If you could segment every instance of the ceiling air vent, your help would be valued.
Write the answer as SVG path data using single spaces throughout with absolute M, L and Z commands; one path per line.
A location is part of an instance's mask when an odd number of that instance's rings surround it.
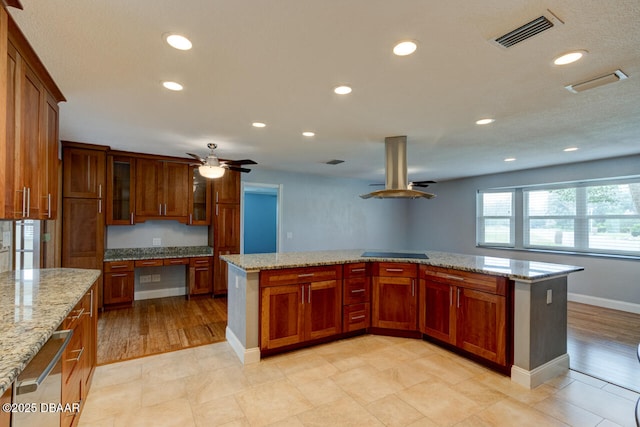
M 616 82 L 629 78 L 626 74 L 620 70 L 617 70 L 611 73 L 601 76 L 579 83 L 565 86 L 566 89 L 573 93 L 577 93 L 607 84 Z
M 507 48 L 511 47 L 519 43 L 554 27 L 555 25 L 564 23 L 551 12 L 551 11 L 547 10 L 548 14 L 539 17 L 507 33 L 490 41 L 502 47 Z

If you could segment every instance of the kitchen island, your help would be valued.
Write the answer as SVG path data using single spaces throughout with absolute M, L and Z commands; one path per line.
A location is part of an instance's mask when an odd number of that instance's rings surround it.
M 14 271 L 0 273 L 0 395 L 9 388 L 28 363 L 38 352 L 90 289 L 101 274 L 100 270 L 57 268 Z
M 513 382 L 532 388 L 568 369 L 569 365 L 566 342 L 566 331 L 567 275 L 584 269 L 582 267 L 493 257 L 465 255 L 430 251 L 424 252 L 426 259 L 414 258 L 414 254 L 373 257 L 363 257 L 364 250 L 347 250 L 243 255 L 226 255 L 222 258 L 228 263 L 228 324 L 226 333 L 227 339 L 243 363 L 254 363 L 259 361 L 261 356 L 261 338 L 260 334 L 261 306 L 261 276 L 268 277 L 271 270 L 282 270 L 294 268 L 319 268 L 323 266 L 335 266 L 377 263 L 417 264 L 421 268 L 431 268 L 481 275 L 502 280 L 506 285 L 510 301 L 508 309 L 510 314 L 507 327 L 509 336 L 508 347 L 502 351 L 511 354 L 510 373 Z M 414 293 L 415 285 L 412 281 L 410 292 Z M 310 286 L 306 297 L 310 298 Z M 305 299 L 303 287 L 302 292 L 303 303 Z

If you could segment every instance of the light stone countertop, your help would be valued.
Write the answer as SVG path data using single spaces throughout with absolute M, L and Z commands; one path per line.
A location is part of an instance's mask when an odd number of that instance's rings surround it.
M 322 251 L 233 255 L 222 255 L 222 259 L 248 272 L 286 268 L 315 266 L 362 262 L 408 262 L 507 277 L 513 280 L 533 282 L 559 276 L 583 270 L 584 267 L 560 264 L 517 260 L 504 258 L 429 251 L 421 252 L 427 255 L 429 259 L 361 257 L 365 250 L 334 250 L 332 251 Z M 414 253 L 419 251 L 410 251 Z
M 51 336 L 100 275 L 101 270 L 58 268 L 14 271 L 0 273 L 0 395 L 8 388 Z
M 139 248 L 115 248 L 106 250 L 103 258 L 104 262 L 134 260 L 156 259 L 177 258 L 182 258 L 206 256 L 213 256 L 213 248 L 209 246 L 185 246 L 183 247 L 161 247 Z

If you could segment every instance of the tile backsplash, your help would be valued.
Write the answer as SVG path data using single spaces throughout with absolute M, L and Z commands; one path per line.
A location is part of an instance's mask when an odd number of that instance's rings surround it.
M 13 254 L 12 243 L 13 221 L 0 221 L 0 272 L 8 271 L 12 269 L 12 252 Z

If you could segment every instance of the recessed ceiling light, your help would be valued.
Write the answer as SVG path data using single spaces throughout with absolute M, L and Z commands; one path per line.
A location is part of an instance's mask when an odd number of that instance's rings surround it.
M 349 86 L 345 85 L 341 85 L 334 88 L 334 92 L 337 94 L 343 95 L 348 94 L 352 92 L 352 88 Z
M 304 136 L 309 137 L 315 136 L 315 133 L 310 131 L 304 131 L 306 132 L 302 132 L 303 137 Z
M 564 54 L 558 57 L 554 61 L 554 65 L 566 65 L 577 61 L 583 57 L 587 52 L 583 50 L 578 50 L 580 51 L 575 51 Z
M 571 152 L 576 151 L 580 148 L 576 147 L 569 147 L 562 150 L 565 152 Z
M 192 48 L 192 44 L 190 40 L 185 37 L 181 35 L 175 34 L 169 34 L 164 38 L 168 44 L 176 49 L 181 50 L 189 50 Z
M 183 86 L 180 84 L 176 82 L 170 81 L 164 81 L 162 84 L 165 88 L 174 91 L 179 91 L 183 90 Z
M 415 52 L 417 48 L 417 44 L 413 41 L 402 41 L 395 45 L 393 49 L 393 53 L 398 56 L 405 56 L 410 55 Z
M 266 127 L 266 124 L 261 122 L 254 122 L 253 121 L 252 126 L 258 128 L 262 128 Z
M 496 119 L 488 118 L 483 118 L 485 119 L 480 119 L 475 122 L 478 125 L 484 125 L 493 123 L 495 120 Z
M 512 162 L 516 160 L 516 158 L 512 157 L 508 157 L 510 158 L 505 158 L 504 161 L 507 162 Z

